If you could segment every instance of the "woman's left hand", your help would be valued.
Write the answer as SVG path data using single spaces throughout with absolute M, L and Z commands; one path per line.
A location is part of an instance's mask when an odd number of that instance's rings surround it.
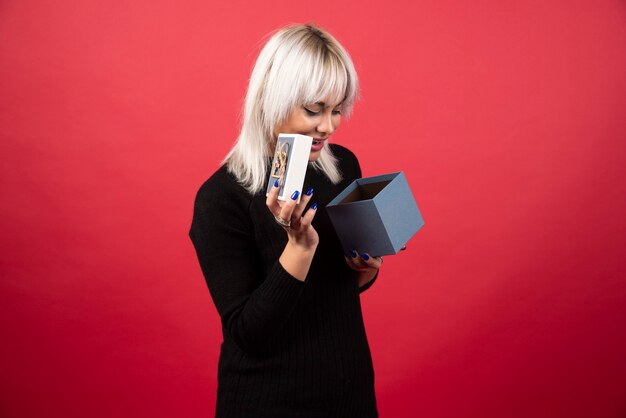
M 379 269 L 383 262 L 383 257 L 373 257 L 366 253 L 358 254 L 354 249 L 349 256 L 345 256 L 346 261 L 350 268 L 356 271 L 360 272 L 364 272 L 375 271 Z
M 360 288 L 373 280 L 383 262 L 383 257 L 373 257 L 366 253 L 359 255 L 354 249 L 349 256 L 345 256 L 346 262 L 348 266 L 359 273 L 358 284 Z

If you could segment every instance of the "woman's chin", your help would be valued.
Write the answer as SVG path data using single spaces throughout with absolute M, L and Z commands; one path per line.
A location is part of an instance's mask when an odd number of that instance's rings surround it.
M 309 162 L 313 162 L 317 160 L 320 156 L 321 155 L 321 151 L 311 151 L 309 157 Z

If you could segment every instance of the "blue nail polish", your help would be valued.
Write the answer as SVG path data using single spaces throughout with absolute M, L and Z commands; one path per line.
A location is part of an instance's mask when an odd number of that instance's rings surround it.
M 368 261 L 370 257 L 367 253 L 363 253 L 361 256 L 363 260 L 367 261 L 367 259 Z
M 292 195 L 291 198 L 292 200 L 296 200 L 297 199 L 299 195 L 299 191 L 295 191 Z
M 279 180 L 277 179 L 274 184 L 274 187 L 279 187 Z
M 314 189 L 312 187 L 310 188 L 306 191 L 306 195 L 308 196 L 312 196 L 310 195 L 312 194 Z
M 358 254 L 355 250 L 351 250 L 351 254 L 352 258 L 356 258 Z
M 318 203 L 314 203 L 311 207 L 312 210 L 316 210 L 318 205 L 316 204 Z

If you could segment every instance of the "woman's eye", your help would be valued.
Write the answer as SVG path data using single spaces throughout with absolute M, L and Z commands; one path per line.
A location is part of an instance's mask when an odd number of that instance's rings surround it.
M 313 115 L 318 115 L 319 113 L 320 112 L 313 111 L 305 107 L 304 108 L 304 109 L 308 115 L 315 116 Z
M 334 110 L 331 112 L 335 115 L 341 115 L 341 110 Z

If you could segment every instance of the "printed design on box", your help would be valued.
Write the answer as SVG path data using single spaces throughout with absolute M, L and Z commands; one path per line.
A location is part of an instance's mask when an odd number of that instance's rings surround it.
M 270 193 L 274 187 L 274 184 L 278 182 L 278 199 L 283 201 L 288 199 L 295 190 L 301 191 L 309 162 L 310 151 L 312 142 L 312 138 L 306 135 L 294 134 L 285 134 L 281 133 L 278 137 L 272 161 L 268 168 L 267 176 L 268 180 L 266 195 Z M 299 196 L 297 200 L 299 203 Z
M 278 179 L 280 188 L 279 197 L 282 198 L 284 194 L 285 179 L 288 173 L 289 169 L 291 153 L 293 147 L 294 137 L 280 136 L 278 140 L 272 166 L 271 180 L 270 183 L 272 184 Z
M 272 182 L 279 181 L 279 185 L 281 188 L 284 184 L 284 178 L 286 174 L 290 145 L 288 141 L 280 140 L 276 148 L 276 152 L 274 157 L 272 171 Z

